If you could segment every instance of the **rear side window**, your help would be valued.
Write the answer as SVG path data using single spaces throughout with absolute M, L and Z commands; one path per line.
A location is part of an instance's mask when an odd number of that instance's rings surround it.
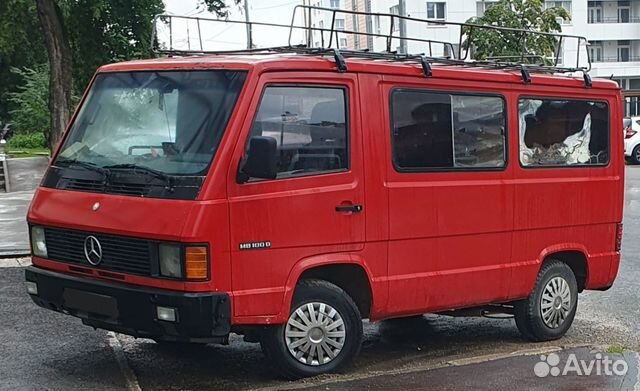
M 452 94 L 417 90 L 395 90 L 391 95 L 393 162 L 398 171 L 427 171 L 441 169 L 502 168 L 505 164 L 505 126 L 506 120 L 504 100 L 500 97 L 490 96 Z
M 519 119 L 520 161 L 523 166 L 535 167 L 546 166 L 571 166 L 604 165 L 609 162 L 609 108 L 606 102 L 576 100 L 527 98 L 519 100 Z
M 251 131 L 251 136 L 273 137 L 277 141 L 279 155 L 278 170 L 278 178 L 327 172 L 349 169 L 349 157 L 347 147 L 346 92 L 345 88 L 272 86 L 266 88 L 261 100 Z

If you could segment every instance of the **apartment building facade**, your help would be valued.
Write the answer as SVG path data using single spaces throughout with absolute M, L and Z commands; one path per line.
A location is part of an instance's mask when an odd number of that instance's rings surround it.
M 589 42 L 588 50 L 592 61 L 592 77 L 611 77 L 618 81 L 628 101 L 626 110 L 629 115 L 640 115 L 640 104 L 638 100 L 640 93 L 640 0 L 606 0 L 600 1 L 578 0 L 566 0 L 564 1 L 545 1 L 545 7 L 563 7 L 570 13 L 571 20 L 562 23 L 562 32 L 567 34 L 585 36 Z M 473 17 L 482 15 L 496 0 L 372 0 L 372 12 L 400 14 L 418 18 L 439 21 L 464 22 Z M 388 18 L 372 17 L 372 31 L 387 33 L 393 30 L 395 35 L 400 35 L 400 30 L 404 28 L 407 36 L 449 42 L 458 42 L 460 32 L 458 27 L 406 22 L 402 27 L 398 22 L 391 26 Z M 409 42 L 403 43 L 398 40 L 393 40 L 391 49 L 401 52 L 430 54 L 434 56 L 450 55 L 449 50 L 457 51 L 457 45 L 450 46 L 435 44 L 430 46 L 419 42 Z M 574 65 L 580 52 L 586 53 L 583 48 L 578 51 L 577 44 L 569 41 L 562 48 L 559 62 Z M 374 50 L 385 50 L 387 43 L 384 38 L 375 38 L 373 44 Z

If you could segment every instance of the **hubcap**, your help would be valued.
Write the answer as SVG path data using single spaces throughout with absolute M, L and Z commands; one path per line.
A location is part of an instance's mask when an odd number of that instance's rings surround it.
M 346 333 L 344 322 L 341 316 L 333 307 L 324 303 L 313 302 L 304 304 L 296 309 L 290 316 L 285 329 L 285 341 L 290 354 L 297 360 L 305 364 L 315 366 L 326 364 L 333 360 L 340 352 L 344 345 Z
M 544 323 L 551 328 L 557 328 L 564 323 L 570 312 L 571 308 L 571 291 L 568 283 L 563 277 L 555 277 L 550 280 L 544 288 L 541 300 L 541 313 Z

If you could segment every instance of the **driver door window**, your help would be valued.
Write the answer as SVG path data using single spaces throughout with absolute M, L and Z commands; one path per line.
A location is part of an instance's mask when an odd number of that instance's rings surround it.
M 278 152 L 278 178 L 334 172 L 347 170 L 349 166 L 347 117 L 346 112 L 346 92 L 345 88 L 269 86 L 265 89 L 255 118 L 251 128 L 251 137 L 257 136 L 270 137 L 276 140 Z

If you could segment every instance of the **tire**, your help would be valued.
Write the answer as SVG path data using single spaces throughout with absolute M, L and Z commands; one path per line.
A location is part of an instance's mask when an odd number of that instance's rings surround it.
M 559 339 L 568 331 L 574 319 L 577 307 L 578 297 L 578 288 L 575 276 L 571 268 L 566 264 L 557 260 L 550 260 L 544 264 L 539 273 L 533 291 L 528 298 L 515 303 L 514 310 L 516 326 L 524 338 L 537 342 Z
M 337 286 L 326 281 L 309 279 L 300 281 L 295 290 L 288 322 L 282 325 L 271 326 L 265 330 L 261 338 L 261 345 L 266 357 L 284 378 L 292 379 L 314 376 L 342 369 L 358 355 L 361 347 L 363 335 L 363 326 L 360 313 L 355 303 L 347 293 Z M 322 314 L 321 327 L 313 327 L 314 321 L 319 314 Z M 310 308 L 314 309 L 312 316 Z M 329 354 L 334 354 L 333 359 Z
M 629 156 L 629 160 L 632 164 L 636 165 L 639 165 L 640 163 L 640 145 L 637 145 L 632 151 L 630 158 Z

